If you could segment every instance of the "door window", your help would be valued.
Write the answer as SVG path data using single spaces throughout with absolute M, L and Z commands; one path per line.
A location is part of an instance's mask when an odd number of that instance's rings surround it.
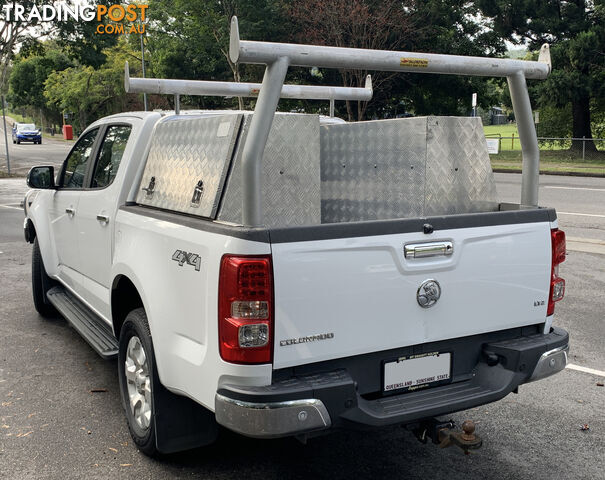
M 88 164 L 91 156 L 95 140 L 98 132 L 98 128 L 90 131 L 83 135 L 70 153 L 66 161 L 64 168 L 62 185 L 64 188 L 77 189 L 83 188 Z
M 109 186 L 113 181 L 116 175 L 131 132 L 131 126 L 127 125 L 114 125 L 107 128 L 103 142 L 99 150 L 92 181 L 92 188 L 103 188 Z

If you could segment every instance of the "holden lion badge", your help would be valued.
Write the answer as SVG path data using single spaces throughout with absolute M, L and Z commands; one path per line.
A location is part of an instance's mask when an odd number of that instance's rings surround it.
M 439 283 L 436 280 L 430 279 L 423 282 L 420 286 L 417 291 L 417 301 L 419 305 L 423 308 L 429 308 L 433 306 L 439 300 L 441 293 L 441 288 Z

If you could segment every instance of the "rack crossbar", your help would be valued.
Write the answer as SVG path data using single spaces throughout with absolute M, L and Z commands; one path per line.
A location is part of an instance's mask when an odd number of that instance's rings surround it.
M 239 97 L 258 97 L 261 89 L 260 83 L 185 80 L 130 77 L 128 61 L 126 62 L 124 80 L 126 92 L 135 93 L 206 96 Z M 366 101 L 371 100 L 373 92 L 371 76 L 367 75 L 365 88 L 304 85 L 282 85 L 280 98 L 293 99 Z
M 506 77 L 521 72 L 529 79 L 545 79 L 549 74 L 551 68 L 549 58 L 546 54 L 549 45 L 542 46 L 544 53 L 540 61 L 529 61 L 509 59 L 450 55 L 399 51 L 390 51 L 282 43 L 247 41 L 240 40 L 236 30 L 232 28 L 230 42 L 230 58 L 235 63 L 269 64 L 281 57 L 287 57 L 291 66 L 404 72 L 447 74 L 477 76 Z

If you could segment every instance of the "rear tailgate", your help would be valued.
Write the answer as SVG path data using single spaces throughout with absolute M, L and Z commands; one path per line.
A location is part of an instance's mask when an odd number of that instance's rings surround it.
M 434 233 L 424 234 L 421 220 L 403 220 L 391 222 L 367 222 L 363 224 L 329 225 L 271 232 L 275 288 L 275 311 L 274 368 L 282 368 L 332 359 L 545 322 L 551 265 L 550 228 L 555 213 L 551 209 L 442 217 L 425 220 L 435 226 Z M 404 257 L 404 245 L 451 242 L 452 253 L 420 258 Z M 420 287 L 427 280 L 436 280 L 441 290 L 440 298 L 429 308 L 421 307 L 418 299 L 424 292 Z

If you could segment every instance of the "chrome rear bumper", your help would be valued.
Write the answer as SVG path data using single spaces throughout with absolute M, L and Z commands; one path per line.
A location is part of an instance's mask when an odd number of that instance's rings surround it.
M 542 354 L 537 364 L 531 377 L 527 382 L 531 382 L 545 378 L 561 371 L 566 367 L 569 348 L 569 344 L 561 346 L 548 351 Z
M 245 436 L 260 438 L 274 438 L 300 434 L 330 428 L 331 420 L 327 410 L 322 401 L 317 399 L 307 399 L 265 403 L 253 403 L 229 398 L 217 393 L 215 399 L 215 413 L 217 422 L 221 425 Z

